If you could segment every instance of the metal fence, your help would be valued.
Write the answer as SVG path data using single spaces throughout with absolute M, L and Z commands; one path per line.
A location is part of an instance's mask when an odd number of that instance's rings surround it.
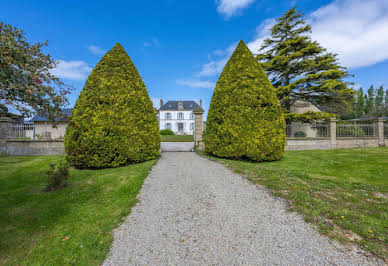
M 35 134 L 35 125 L 33 124 L 12 124 L 11 131 L 11 135 L 10 133 L 11 138 L 26 139 L 33 139 Z
M 11 128 L 10 137 L 16 139 L 32 139 L 36 140 L 43 139 L 63 139 L 64 133 L 66 128 L 66 124 L 61 124 L 54 126 L 49 123 L 43 123 L 41 124 L 12 124 Z
M 337 124 L 336 133 L 337 137 L 376 137 L 377 135 L 377 123 L 373 121 L 364 121 L 360 122 L 350 121 L 338 121 Z
M 287 124 L 286 125 L 286 137 L 291 138 L 304 138 L 306 137 L 311 138 L 315 138 L 330 137 L 329 123 L 310 123 L 292 122 Z

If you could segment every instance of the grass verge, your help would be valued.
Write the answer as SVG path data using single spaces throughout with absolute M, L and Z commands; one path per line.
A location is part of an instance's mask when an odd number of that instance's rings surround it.
M 45 186 L 46 172 L 51 162 L 58 162 L 64 156 L 24 156 L 22 157 L 0 157 L 0 265 L 67 265 L 71 264 L 84 265 L 100 265 L 108 254 L 112 238 L 111 231 L 118 226 L 129 213 L 131 208 L 136 202 L 136 197 L 141 188 L 143 181 L 154 164 L 155 160 L 113 169 L 93 170 L 81 170 L 71 169 L 69 179 L 68 186 L 57 192 L 41 192 Z
M 161 135 L 161 142 L 194 142 L 194 138 L 193 135 Z
M 305 220 L 318 226 L 320 232 L 325 234 L 344 243 L 355 243 L 364 249 L 387 261 L 388 257 L 388 147 L 382 148 L 345 149 L 333 150 L 295 151 L 287 151 L 281 160 L 274 162 L 255 163 L 209 157 L 223 163 L 234 171 L 243 175 L 254 183 L 265 186 L 271 190 L 274 195 L 287 199 L 290 204 L 290 210 L 295 211 L 303 215 Z

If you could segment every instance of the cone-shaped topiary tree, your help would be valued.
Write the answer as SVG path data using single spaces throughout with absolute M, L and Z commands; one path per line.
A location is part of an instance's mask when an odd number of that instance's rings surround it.
M 239 159 L 246 159 L 254 161 L 263 161 L 278 160 L 282 155 L 284 151 L 285 141 L 285 122 L 280 105 L 273 87 L 261 66 L 256 60 L 243 41 L 240 41 L 236 49 L 224 68 L 220 76 L 213 94 L 207 120 L 207 126 L 205 138 L 205 150 L 209 153 L 219 157 Z
M 160 139 L 157 118 L 145 86 L 133 62 L 120 44 L 116 44 L 100 61 L 89 76 L 72 112 L 69 125 L 66 130 L 65 139 L 65 148 L 69 162 L 79 168 L 98 168 L 115 167 L 132 162 L 139 162 L 155 158 L 160 147 Z

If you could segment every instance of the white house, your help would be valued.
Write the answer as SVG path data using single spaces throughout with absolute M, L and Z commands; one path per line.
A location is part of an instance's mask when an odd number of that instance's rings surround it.
M 195 126 L 195 117 L 193 113 L 194 109 L 200 106 L 202 107 L 202 99 L 199 106 L 195 101 L 191 100 L 187 101 L 167 101 L 164 105 L 162 99 L 160 100 L 159 117 L 159 129 L 171 129 L 175 134 L 180 135 L 193 135 Z
M 69 122 L 68 120 L 72 112 L 72 108 L 66 108 L 61 110 L 64 112 L 64 117 L 60 119 L 55 119 L 57 125 L 53 126 L 53 123 L 49 122 L 46 115 L 41 116 L 36 114 L 30 121 L 34 126 L 30 128 L 33 130 L 32 137 L 30 136 L 29 132 L 25 132 L 28 136 L 34 139 L 40 138 L 47 139 L 63 139 L 65 134 L 66 128 Z

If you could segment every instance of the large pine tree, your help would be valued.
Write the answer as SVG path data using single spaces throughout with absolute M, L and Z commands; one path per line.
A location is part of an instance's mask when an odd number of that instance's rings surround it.
M 212 97 L 208 115 L 205 139 L 205 148 L 207 152 L 213 155 L 226 158 L 239 159 L 246 159 L 254 161 L 261 161 L 278 160 L 282 155 L 284 151 L 285 141 L 285 126 L 284 119 L 280 105 L 273 87 L 263 69 L 246 46 L 241 40 L 236 49 L 227 63 L 222 72 L 218 81 Z
M 331 116 L 327 113 L 308 113 L 304 115 L 299 115 L 290 113 L 290 109 L 293 103 L 298 100 L 308 101 L 324 109 L 331 113 L 339 113 L 347 111 L 351 108 L 351 100 L 355 92 L 345 80 L 349 75 L 345 68 L 339 64 L 335 54 L 331 53 L 310 38 L 311 26 L 307 25 L 300 12 L 293 8 L 278 19 L 276 24 L 272 27 L 271 36 L 264 41 L 257 57 L 271 79 L 271 81 L 276 90 L 286 118 L 294 120 L 309 120 Z
M 81 168 L 96 168 L 115 167 L 132 162 L 139 162 L 155 158 L 160 147 L 160 139 L 157 118 L 145 86 L 133 62 L 120 44 L 116 44 L 100 61 L 89 76 L 72 112 L 69 125 L 66 130 L 65 139 L 65 146 L 68 160 L 75 166 Z

